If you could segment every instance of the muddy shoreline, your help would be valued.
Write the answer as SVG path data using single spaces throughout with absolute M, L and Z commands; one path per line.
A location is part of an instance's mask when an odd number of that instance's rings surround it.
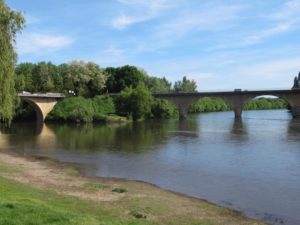
M 130 185 L 135 184 L 133 185 L 141 186 L 141 190 L 145 186 L 147 186 L 156 189 L 167 194 L 172 194 L 178 197 L 195 203 L 202 202 L 216 207 L 220 207 L 230 211 L 230 212 L 236 216 L 247 220 L 249 218 L 243 212 L 210 202 L 208 200 L 195 197 L 180 193 L 170 190 L 162 188 L 157 185 L 148 182 L 137 180 L 133 180 L 121 178 L 109 177 L 99 177 L 89 176 L 85 175 L 84 170 L 79 164 L 73 163 L 65 163 L 49 157 L 38 156 L 24 155 L 9 151 L 10 150 L 0 150 L 0 160 L 3 160 L 3 157 L 17 158 L 21 163 L 26 165 L 26 162 L 31 163 L 38 163 L 38 164 L 42 163 L 44 167 L 48 168 L 50 170 L 54 170 L 55 172 L 68 170 L 68 169 L 77 171 L 71 175 L 83 180 L 91 182 L 99 183 L 97 182 L 108 184 L 113 184 L 117 183 L 119 185 Z M 267 224 L 265 223 L 253 223 L 256 224 Z M 64 176 L 64 174 L 61 175 Z

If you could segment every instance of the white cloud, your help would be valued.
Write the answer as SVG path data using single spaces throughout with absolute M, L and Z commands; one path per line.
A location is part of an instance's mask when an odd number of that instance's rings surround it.
M 259 33 L 246 38 L 243 44 L 243 45 L 247 46 L 248 45 L 252 45 L 257 44 L 272 36 L 287 32 L 293 29 L 295 24 L 292 22 L 286 22 L 275 25 L 274 27 L 273 27 L 263 30 Z
M 238 19 L 241 13 L 246 7 L 245 5 L 216 5 L 207 3 L 200 8 L 202 9 L 189 7 L 183 10 L 179 10 L 172 18 L 167 20 L 163 22 L 152 30 L 147 42 L 143 41 L 139 46 L 139 48 L 145 51 L 149 50 L 151 51 L 155 51 L 165 47 L 171 46 L 173 45 L 187 36 L 192 34 L 193 35 L 202 31 L 207 32 L 215 32 L 228 29 L 230 27 L 234 26 L 234 21 Z M 199 33 L 199 39 L 202 37 Z
M 169 0 L 155 0 L 151 1 L 143 0 L 119 0 L 120 3 L 128 7 L 127 13 L 122 13 L 113 20 L 112 23 L 113 27 L 117 29 L 122 29 L 135 24 L 153 19 L 159 16 L 164 10 L 169 9 L 171 5 Z
M 300 1 L 298 0 L 291 0 L 286 2 L 285 2 L 283 6 L 276 12 L 272 14 L 271 14 L 270 18 L 275 19 L 281 20 L 293 18 L 297 17 L 299 18 L 300 5 Z
M 74 41 L 72 38 L 66 36 L 60 35 L 49 35 L 37 33 L 25 33 L 19 37 L 17 43 L 17 50 L 19 54 L 42 54 L 59 50 L 71 45 Z

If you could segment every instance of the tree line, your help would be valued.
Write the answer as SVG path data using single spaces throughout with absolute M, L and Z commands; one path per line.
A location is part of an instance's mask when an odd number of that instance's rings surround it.
M 164 77 L 160 78 L 148 75 L 146 71 L 137 67 L 128 65 L 114 68 L 115 67 L 102 68 L 94 62 L 74 61 L 70 61 L 72 62 L 56 65 L 50 62 L 28 63 L 22 63 L 16 66 L 15 73 L 15 87 L 18 92 L 24 91 L 33 92 L 62 92 L 67 94 L 71 93 L 77 96 L 88 97 L 92 97 L 106 93 L 118 93 L 127 88 L 136 88 L 139 84 L 143 84 L 151 93 L 186 92 L 195 92 L 197 88 L 195 81 L 189 80 L 185 77 L 181 80 L 175 82 L 173 88 L 171 82 Z

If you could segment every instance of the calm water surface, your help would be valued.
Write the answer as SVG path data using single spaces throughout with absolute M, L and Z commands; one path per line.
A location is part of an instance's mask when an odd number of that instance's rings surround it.
M 150 182 L 171 190 L 208 200 L 215 203 L 235 209 L 240 210 L 249 216 L 262 219 L 272 224 L 284 224 L 295 225 L 300 223 L 300 120 L 292 119 L 290 114 L 284 110 L 273 110 L 271 111 L 253 111 L 243 112 L 243 120 L 234 120 L 232 112 L 210 113 L 190 116 L 187 121 L 181 122 L 176 120 L 144 122 L 121 125 L 93 125 L 77 126 L 48 124 L 41 129 L 37 128 L 35 124 L 16 124 L 9 130 L 2 129 L 0 135 L 0 148 L 7 149 L 28 155 L 48 156 L 64 162 L 74 162 L 82 165 L 86 174 L 96 176 L 118 177 Z

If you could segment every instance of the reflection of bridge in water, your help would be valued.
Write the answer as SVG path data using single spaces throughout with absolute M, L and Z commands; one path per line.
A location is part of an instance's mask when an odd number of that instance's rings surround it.
M 300 117 L 300 89 L 286 90 L 270 90 L 242 91 L 238 89 L 236 91 L 212 92 L 185 93 L 173 93 L 157 94 L 153 94 L 154 97 L 167 100 L 171 102 L 178 108 L 181 118 L 186 118 L 188 110 L 190 104 L 202 98 L 207 97 L 218 97 L 222 99 L 231 105 L 234 112 L 236 118 L 240 118 L 242 114 L 243 107 L 248 101 L 254 98 L 261 96 L 269 95 L 278 97 L 287 101 L 291 108 L 292 113 L 293 117 Z
M 240 118 L 242 114 L 243 107 L 248 101 L 256 97 L 267 95 L 275 96 L 285 100 L 290 105 L 293 117 L 300 117 L 300 89 L 284 90 L 276 90 L 242 91 L 238 89 L 236 91 L 216 92 L 208 92 L 186 93 L 159 93 L 153 94 L 154 97 L 167 100 L 171 102 L 178 108 L 181 118 L 186 118 L 188 110 L 190 104 L 202 98 L 207 97 L 218 97 L 229 103 L 232 107 L 236 118 Z M 59 100 L 65 97 L 65 95 L 61 93 L 20 93 L 19 96 L 22 100 L 29 103 L 33 107 L 35 111 L 37 116 L 37 120 L 42 124 L 47 115 L 53 108 L 58 101 Z M 111 94 L 112 96 L 116 96 L 116 94 Z

